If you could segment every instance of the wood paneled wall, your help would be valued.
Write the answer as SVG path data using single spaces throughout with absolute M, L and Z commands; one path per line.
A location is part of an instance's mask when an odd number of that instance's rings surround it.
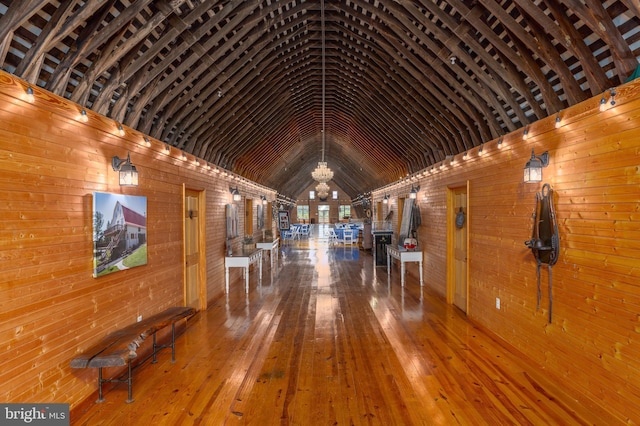
M 104 334 L 166 307 L 183 303 L 182 252 L 182 187 L 206 191 L 207 297 L 212 300 L 222 294 L 224 285 L 225 205 L 230 201 L 229 186 L 238 186 L 242 194 L 259 202 L 260 195 L 276 198 L 256 185 L 198 166 L 190 154 L 184 161 L 176 149 L 167 154 L 158 140 L 145 147 L 142 135 L 128 128 L 121 138 L 113 121 L 90 113 L 88 123 L 80 123 L 78 106 L 37 89 L 33 105 L 23 100 L 26 84 L 0 71 L 0 281 L 1 401 L 69 402 L 74 406 L 95 392 L 95 371 L 71 371 L 68 360 Z M 418 236 L 425 251 L 425 284 L 445 297 L 447 282 L 447 220 L 447 188 L 469 185 L 469 317 L 530 357 L 530 361 L 567 386 L 580 399 L 591 398 L 624 421 L 640 422 L 640 83 L 632 82 L 617 89 L 616 105 L 603 112 L 598 111 L 599 96 L 562 112 L 562 128 L 554 129 L 555 116 L 530 125 L 526 142 L 518 132 L 504 136 L 501 149 L 495 140 L 484 145 L 482 156 L 478 148 L 420 176 L 414 183 L 421 186 L 418 200 L 423 221 Z M 96 191 L 144 195 L 148 201 L 148 265 L 96 279 L 92 277 L 92 242 L 91 194 Z M 544 296 L 540 311 L 536 311 L 536 263 L 523 241 L 530 239 L 535 196 L 542 186 L 522 183 L 522 171 L 533 147 L 537 154 L 549 149 L 551 160 L 543 179 L 554 187 L 562 248 L 559 263 L 553 267 L 554 322 L 547 323 L 548 300 Z M 128 151 L 141 176 L 139 188 L 121 188 L 109 162 L 113 155 L 124 156 Z M 374 191 L 375 206 L 385 193 L 393 195 L 382 216 L 398 207 L 398 198 L 407 196 L 410 182 Z M 546 295 L 547 275 L 542 271 L 543 294 Z M 239 203 L 239 219 L 244 221 L 244 203 Z M 501 297 L 501 310 L 495 309 L 495 297 Z
M 422 186 L 418 197 L 422 220 L 418 239 L 425 252 L 424 271 L 427 285 L 445 297 L 447 293 L 447 222 L 456 212 L 447 211 L 447 189 L 469 185 L 468 228 L 470 245 L 468 255 L 469 283 L 469 318 L 511 344 L 573 392 L 579 400 L 592 399 L 619 417 L 621 422 L 637 424 L 640 419 L 640 83 L 636 81 L 617 88 L 616 105 L 599 112 L 600 95 L 561 112 L 561 128 L 555 128 L 555 115 L 528 127 L 529 139 L 523 140 L 521 131 L 506 135 L 500 148 L 495 140 L 469 151 L 466 158 L 460 156 L 421 175 L 414 183 Z M 523 169 L 534 148 L 537 155 L 549 150 L 551 164 L 543 170 L 543 182 L 553 186 L 560 237 L 560 259 L 552 269 L 553 291 L 553 321 L 548 323 L 547 270 L 543 266 L 541 275 L 542 295 L 541 308 L 536 312 L 537 285 L 535 260 L 523 242 L 531 237 L 536 191 L 541 191 L 542 184 L 523 184 Z M 398 197 L 405 197 L 411 184 L 406 181 L 373 193 L 376 203 L 388 192 L 392 195 L 390 208 L 395 211 Z M 496 297 L 501 298 L 501 310 L 496 308 Z
M 96 391 L 96 372 L 92 370 L 73 370 L 68 366 L 72 357 L 109 332 L 168 307 L 183 304 L 183 188 L 206 191 L 206 292 L 209 303 L 224 293 L 225 205 L 231 201 L 229 187 L 238 187 L 244 198 L 253 198 L 257 207 L 261 194 L 275 200 L 275 192 L 243 180 L 223 171 L 210 170 L 191 155 L 182 160 L 182 152 L 174 148 L 167 154 L 164 144 L 152 139 L 147 147 L 142 134 L 126 127 L 124 137 L 117 134 L 117 123 L 89 112 L 89 122 L 81 122 L 79 106 L 35 88 L 35 102 L 26 102 L 24 82 L 0 71 L 0 281 L 0 361 L 0 402 L 69 402 L 73 407 Z M 95 191 L 147 196 L 148 264 L 98 278 L 92 278 L 92 195 Z M 111 156 L 126 157 L 128 151 L 139 172 L 139 187 L 119 187 L 117 174 L 111 167 Z M 240 235 L 232 244 L 240 248 L 244 225 L 244 205 L 242 201 L 239 206 Z

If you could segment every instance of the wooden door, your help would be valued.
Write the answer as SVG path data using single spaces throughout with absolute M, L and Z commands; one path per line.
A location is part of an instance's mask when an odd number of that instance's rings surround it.
M 184 259 L 185 265 L 184 276 L 184 291 L 185 305 L 201 310 L 206 308 L 206 289 L 205 280 L 204 245 L 203 241 L 204 233 L 203 229 L 204 225 L 204 191 L 200 192 L 191 190 L 185 190 L 184 199 Z
M 450 303 L 452 303 L 463 311 L 468 313 L 468 285 L 467 281 L 468 273 L 468 228 L 467 187 L 449 189 L 448 221 L 449 227 L 449 247 L 450 259 L 448 284 L 449 288 L 448 294 Z

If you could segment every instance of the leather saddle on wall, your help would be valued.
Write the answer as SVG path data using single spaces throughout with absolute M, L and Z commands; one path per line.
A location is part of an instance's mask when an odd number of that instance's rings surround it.
M 553 190 L 549 184 L 544 184 L 541 192 L 536 193 L 536 208 L 534 214 L 534 220 L 532 236 L 530 240 L 525 241 L 525 245 L 530 248 L 537 262 L 537 310 L 539 309 L 541 297 L 540 274 L 541 265 L 546 264 L 548 268 L 549 286 L 548 284 L 549 304 L 549 311 L 548 322 L 552 323 L 552 275 L 551 268 L 557 262 L 559 254 L 559 239 L 557 222 L 553 202 Z

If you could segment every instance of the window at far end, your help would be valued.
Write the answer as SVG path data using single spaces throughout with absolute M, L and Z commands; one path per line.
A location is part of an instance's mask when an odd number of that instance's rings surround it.
M 311 190 L 310 192 L 309 190 L 309 199 L 311 200 L 315 199 L 315 191 Z
M 338 191 L 332 191 L 332 199 L 338 199 Z

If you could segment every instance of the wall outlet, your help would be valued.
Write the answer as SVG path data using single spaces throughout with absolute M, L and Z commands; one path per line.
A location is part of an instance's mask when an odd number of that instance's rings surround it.
M 137 318 L 137 322 L 141 322 L 143 318 L 142 315 L 139 315 Z
M 501 309 L 501 303 L 500 298 L 496 298 L 496 309 L 499 309 L 497 310 Z

